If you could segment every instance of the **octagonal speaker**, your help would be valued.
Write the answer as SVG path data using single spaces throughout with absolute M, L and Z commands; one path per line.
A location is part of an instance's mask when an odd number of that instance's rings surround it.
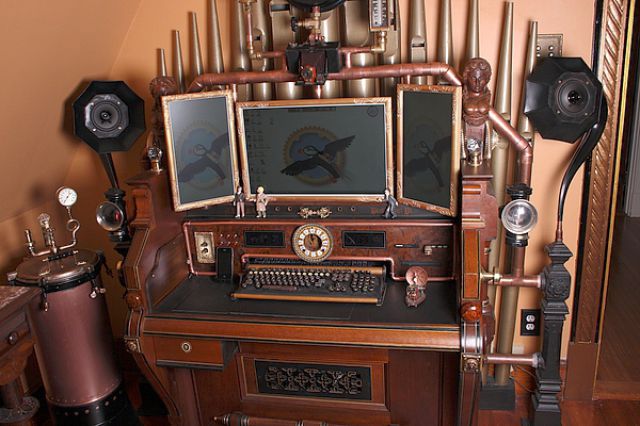
M 554 139 L 573 143 L 596 123 L 602 94 L 602 86 L 593 73 L 581 58 L 550 57 L 543 60 L 535 68 L 526 81 L 525 113 L 542 136 L 548 139 Z
M 301 9 L 309 11 L 315 6 L 319 6 L 322 13 L 333 9 L 342 4 L 346 0 L 287 0 L 290 4 Z
M 133 144 L 145 131 L 144 104 L 143 100 L 138 96 L 122 81 L 92 81 L 80 96 L 73 104 L 75 134 L 97 152 L 101 154 L 128 150 Z

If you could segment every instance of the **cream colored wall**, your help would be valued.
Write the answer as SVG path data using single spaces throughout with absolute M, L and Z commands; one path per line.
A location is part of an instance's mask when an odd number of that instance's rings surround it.
M 42 211 L 49 211 L 60 229 L 64 212 L 52 203 L 56 188 L 63 184 L 76 152 L 84 147 L 69 132 L 70 124 L 66 110 L 67 99 L 87 80 L 108 77 L 139 4 L 138 0 L 116 0 L 108 2 L 63 0 L 48 2 L 8 0 L 2 2 L 0 17 L 0 38 L 3 48 L 0 69 L 0 142 L 2 150 L 0 156 L 0 198 L 2 205 L 0 212 L 0 272 L 4 273 L 15 268 L 25 253 L 22 230 L 26 227 L 37 228 L 36 216 Z M 92 171 L 84 176 L 85 182 L 100 181 Z M 79 235 L 83 239 L 91 229 L 85 221 Z M 41 245 L 41 238 L 36 231 L 35 235 Z
M 79 145 L 61 131 L 62 102 L 80 81 L 101 77 L 125 80 L 145 101 L 148 114 L 151 103 L 147 84 L 157 74 L 156 49 L 162 47 L 166 49 L 170 66 L 172 30 L 177 29 L 181 32 L 184 57 L 188 72 L 188 11 L 198 12 L 201 40 L 205 41 L 206 0 L 142 0 L 135 2 L 120 0 L 105 10 L 97 8 L 98 2 L 62 2 L 68 6 L 65 13 L 50 6 L 44 12 L 17 2 L 10 28 L 0 28 L 3 39 L 17 40 L 22 28 L 37 27 L 29 43 L 20 42 L 20 49 L 10 48 L 14 64 L 28 62 L 28 67 L 12 70 L 13 81 L 28 81 L 21 77 L 25 72 L 37 75 L 35 69 L 56 68 L 56 84 L 37 79 L 38 87 L 51 92 L 42 102 L 41 114 L 47 117 L 48 128 L 37 128 L 21 114 L 29 113 L 32 119 L 36 114 L 32 110 L 38 92 L 24 98 L 24 90 L 13 89 L 12 99 L 20 103 L 19 109 L 2 101 L 2 128 L 4 145 L 11 141 L 30 141 L 12 149 L 11 159 L 0 159 L 11 173 L 6 173 L 0 194 L 22 200 L 14 211 L 3 213 L 20 219 L 0 222 L 0 235 L 10 235 L 1 244 L 0 265 L 6 265 L 22 251 L 19 224 L 33 222 L 34 213 L 28 211 L 39 204 L 19 194 L 42 186 L 40 204 L 62 181 L 79 189 L 80 201 L 75 213 L 83 220 L 82 241 L 84 246 L 106 249 L 110 265 L 114 266 L 117 256 L 111 249 L 106 237 L 93 221 L 93 212 L 108 185 L 96 155 L 83 145 Z M 512 116 L 517 116 L 524 63 L 524 56 L 529 20 L 538 20 L 540 33 L 564 33 L 564 56 L 582 56 L 588 63 L 591 54 L 593 11 L 592 4 L 579 0 L 560 2 L 549 0 L 530 1 L 514 0 L 514 62 L 513 73 L 514 91 Z M 574 146 L 537 137 L 534 153 L 533 202 L 542 214 L 537 228 L 532 232 L 526 267 L 527 273 L 537 273 L 547 261 L 542 247 L 553 239 L 556 196 L 561 177 Z M 481 55 L 496 67 L 504 2 L 495 0 L 480 0 Z M 570 190 L 565 213 L 565 240 L 570 249 L 576 254 L 581 181 L 579 174 Z M 464 48 L 467 0 L 452 0 L 455 53 L 458 64 Z M 126 312 L 121 292 L 114 280 L 108 278 L 109 304 L 115 335 L 121 335 Z M 144 143 L 142 137 L 128 154 L 113 154 L 121 181 L 140 170 L 139 160 Z M 217 0 L 226 65 L 230 63 L 230 8 L 233 0 Z M 438 0 L 426 0 L 430 57 L 435 58 Z M 25 161 L 31 161 L 37 174 L 26 183 L 7 184 L 8 177 L 21 173 Z M 538 306 L 538 293 L 532 290 L 522 290 L 518 309 Z M 537 339 L 516 337 L 517 349 L 528 351 L 537 349 Z M 27 53 L 46 40 L 45 58 L 38 58 Z M 84 48 L 92 43 L 100 43 L 102 55 L 87 54 Z M 401 0 L 402 22 L 408 23 L 408 0 Z M 56 28 L 66 34 L 61 40 L 51 41 Z M 98 18 L 91 19 L 92 10 L 101 10 Z M 574 257 L 567 266 L 571 272 L 575 270 Z M 35 21 L 21 14 L 40 16 Z M 60 24 L 60 15 L 65 17 L 66 25 Z M 66 49 L 50 49 L 63 44 Z M 26 135 L 18 128 L 28 127 Z M 57 167 L 48 165 L 50 158 Z M 59 19 L 47 19 L 52 14 Z M 405 36 L 409 25 L 404 25 Z

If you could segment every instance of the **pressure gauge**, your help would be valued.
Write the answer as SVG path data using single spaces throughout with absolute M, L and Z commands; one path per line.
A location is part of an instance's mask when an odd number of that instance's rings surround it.
M 370 31 L 388 31 L 390 27 L 390 17 L 389 11 L 388 0 L 369 0 L 370 26 Z
M 322 226 L 313 224 L 309 224 L 298 227 L 293 235 L 293 239 L 292 243 L 294 251 L 302 260 L 312 263 L 321 262 L 330 255 L 333 248 L 333 240 L 329 231 Z
M 60 204 L 65 207 L 69 208 L 75 204 L 77 200 L 77 195 L 76 191 L 71 188 L 67 187 L 60 187 L 57 191 L 57 198 Z

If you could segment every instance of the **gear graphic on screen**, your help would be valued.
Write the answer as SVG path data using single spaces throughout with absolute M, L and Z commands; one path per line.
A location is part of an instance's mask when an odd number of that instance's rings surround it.
M 280 172 L 312 185 L 324 185 L 335 182 L 344 177 L 344 167 L 348 149 L 355 139 L 355 135 L 339 138 L 324 128 L 318 127 L 303 127 L 290 135 L 284 146 L 284 160 L 286 165 Z

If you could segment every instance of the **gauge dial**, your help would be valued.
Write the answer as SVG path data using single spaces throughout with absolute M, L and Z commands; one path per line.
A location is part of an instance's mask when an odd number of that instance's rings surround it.
M 325 259 L 330 255 L 333 248 L 333 240 L 329 231 L 320 225 L 308 224 L 298 227 L 293 235 L 293 248 L 296 254 L 304 261 L 314 263 L 319 262 Z
M 76 191 L 71 188 L 67 187 L 62 187 L 57 190 L 57 198 L 60 204 L 65 207 L 71 207 L 76 203 L 77 199 L 77 195 Z
M 385 31 L 389 30 L 390 25 L 389 18 L 389 13 L 388 0 L 369 0 L 370 22 L 370 31 Z

